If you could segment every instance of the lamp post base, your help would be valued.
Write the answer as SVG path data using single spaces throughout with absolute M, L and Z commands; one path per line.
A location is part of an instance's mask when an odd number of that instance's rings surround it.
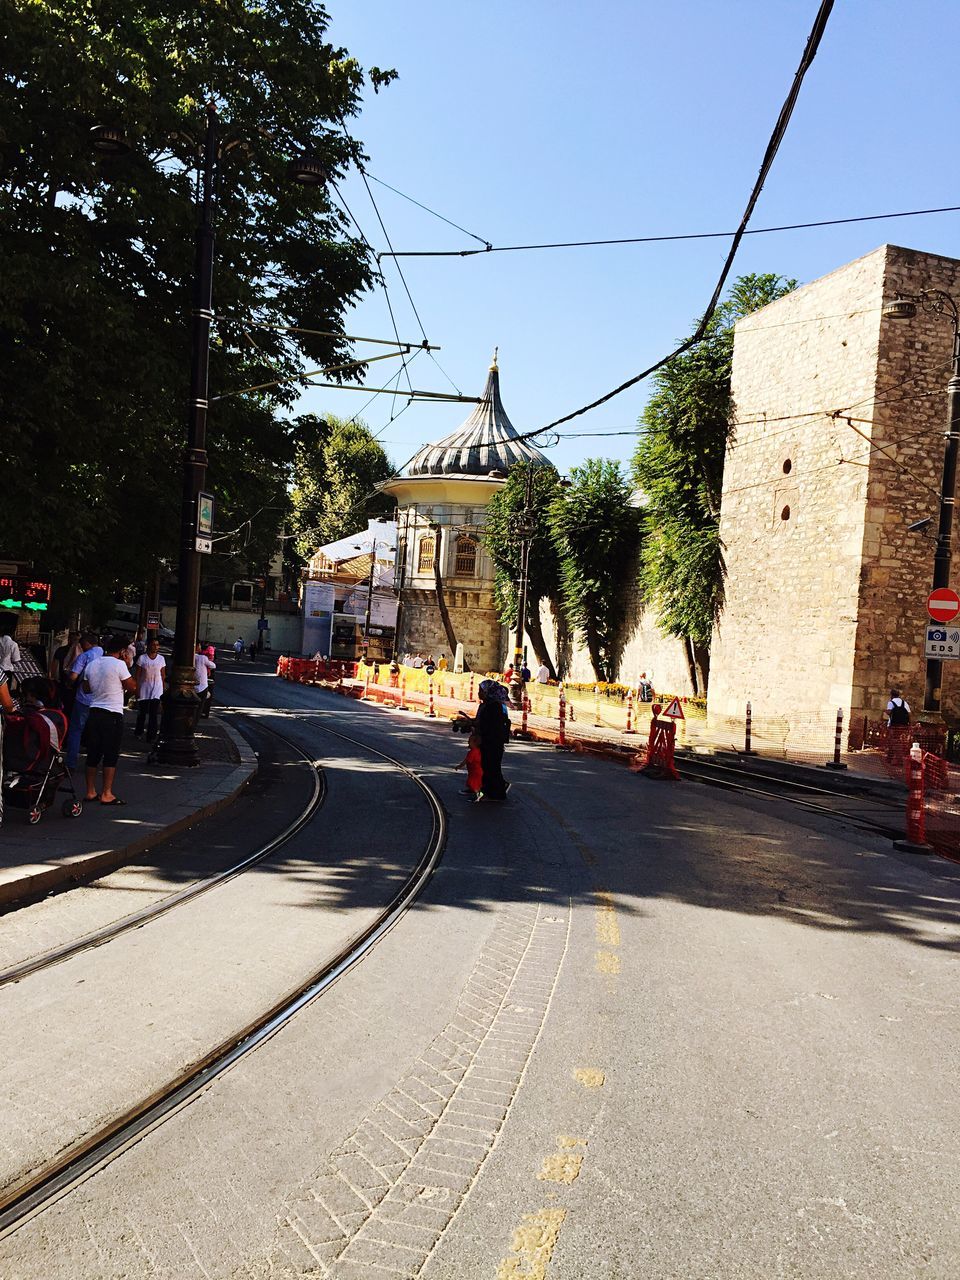
M 174 683 L 164 696 L 160 732 L 156 752 L 156 760 L 162 764 L 184 767 L 195 767 L 200 765 L 199 750 L 195 740 L 195 733 L 202 703 L 192 683 L 188 681 L 178 682 L 177 677 L 181 672 L 174 670 Z M 195 679 L 194 671 L 190 668 L 189 677 Z
M 510 682 L 509 691 L 511 707 L 516 710 L 522 710 L 525 690 L 525 685 L 523 680 L 519 673 L 515 670 Z

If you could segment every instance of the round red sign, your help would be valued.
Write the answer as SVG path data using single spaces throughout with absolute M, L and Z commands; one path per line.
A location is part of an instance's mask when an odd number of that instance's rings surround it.
M 929 595 L 927 605 L 929 616 L 937 622 L 948 622 L 954 620 L 960 613 L 960 596 L 950 588 L 938 588 Z

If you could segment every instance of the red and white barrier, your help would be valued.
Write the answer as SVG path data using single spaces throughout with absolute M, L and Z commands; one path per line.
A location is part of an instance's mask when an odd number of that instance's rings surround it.
M 931 846 L 926 843 L 925 816 L 924 754 L 919 744 L 914 742 L 907 757 L 906 766 L 908 789 L 906 812 L 906 840 L 894 841 L 894 847 L 910 852 L 919 853 L 927 853 L 932 852 Z
M 752 747 L 752 703 L 748 701 L 746 705 L 745 728 L 745 737 L 744 754 L 749 755 L 754 753 Z
M 406 699 L 406 674 L 402 672 L 400 680 L 400 700 L 398 705 L 398 709 L 403 710 L 408 710 Z
M 566 712 L 566 698 L 563 684 L 561 683 L 559 687 L 559 705 L 558 709 L 559 725 L 559 731 L 557 747 L 565 747 L 567 745 L 565 732 Z
M 429 681 L 429 709 L 427 714 L 430 718 L 434 718 L 436 714 L 434 702 L 434 681 L 432 676 Z
M 469 701 L 472 705 L 475 699 L 474 685 L 475 677 L 472 672 L 470 676 L 469 693 Z
M 656 703 L 652 709 L 652 716 L 645 758 L 638 771 L 654 778 L 681 781 L 675 767 L 675 746 L 676 724 L 672 719 L 658 719 L 663 707 Z
M 834 750 L 832 760 L 827 762 L 825 767 L 835 770 L 843 770 L 847 768 L 847 765 L 841 761 L 843 725 L 843 707 L 838 707 L 836 720 Z
M 600 716 L 600 693 L 599 688 L 596 684 L 594 687 L 594 727 L 602 727 L 602 724 Z

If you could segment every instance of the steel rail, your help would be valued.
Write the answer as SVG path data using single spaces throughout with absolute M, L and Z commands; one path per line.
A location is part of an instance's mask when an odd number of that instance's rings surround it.
M 245 1055 L 272 1038 L 288 1021 L 320 996 L 361 959 L 388 933 L 425 888 L 439 861 L 446 843 L 447 825 L 445 809 L 432 787 L 402 761 L 343 733 L 317 725 L 322 729 L 394 764 L 421 789 L 432 815 L 431 836 L 411 876 L 375 921 L 357 934 L 330 962 L 241 1031 L 231 1036 L 158 1090 L 28 1178 L 10 1186 L 0 1193 L 0 1239 L 5 1238 L 94 1174 L 182 1109 Z
M 246 855 L 231 866 L 171 894 L 153 904 L 73 941 L 0 971 L 0 987 L 22 980 L 26 976 L 49 968 L 85 951 L 95 948 L 129 931 L 140 927 L 205 893 L 226 883 L 269 857 L 301 831 L 321 808 L 326 797 L 326 780 L 319 762 L 299 745 L 269 726 L 262 726 L 294 750 L 312 766 L 314 779 L 313 794 L 298 816 L 281 831 L 253 853 Z

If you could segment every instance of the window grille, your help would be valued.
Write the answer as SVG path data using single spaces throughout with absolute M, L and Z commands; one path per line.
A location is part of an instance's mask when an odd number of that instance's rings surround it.
M 455 572 L 456 577 L 474 577 L 476 573 L 477 545 L 476 541 L 468 536 L 459 536 L 456 543 Z
M 417 572 L 421 574 L 431 572 L 432 573 L 435 549 L 435 541 L 433 537 L 425 537 L 420 540 L 419 547 Z

